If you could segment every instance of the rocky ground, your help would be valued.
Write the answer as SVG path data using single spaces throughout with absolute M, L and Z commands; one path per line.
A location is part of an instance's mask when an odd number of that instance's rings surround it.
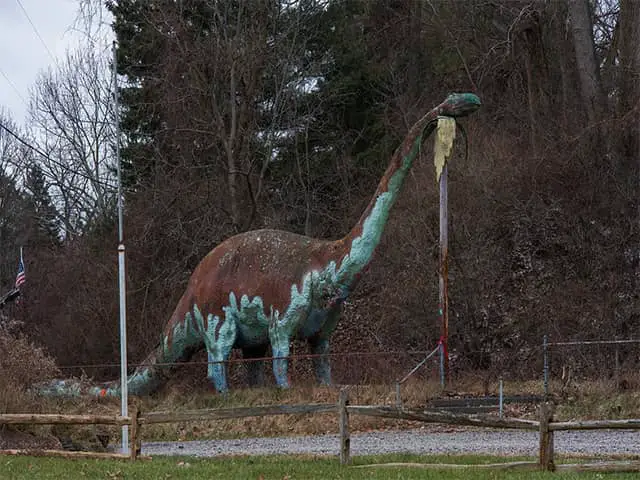
M 365 432 L 351 435 L 351 455 L 366 455 L 396 453 L 431 454 L 469 454 L 524 455 L 536 456 L 538 452 L 539 433 L 531 431 L 475 429 L 447 431 L 433 431 L 427 428 L 402 431 Z M 142 453 L 146 455 L 181 455 L 207 457 L 224 455 L 301 454 L 326 455 L 334 456 L 339 454 L 340 441 L 338 435 L 314 435 L 306 436 L 178 442 L 151 442 L 143 444 Z M 640 435 L 633 431 L 611 430 L 556 432 L 554 451 L 558 454 L 595 456 L 600 455 L 640 455 Z

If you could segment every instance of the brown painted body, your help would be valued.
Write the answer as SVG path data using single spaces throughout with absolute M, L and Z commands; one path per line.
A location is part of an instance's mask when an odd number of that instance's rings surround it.
M 226 240 L 211 251 L 194 270 L 187 287 L 165 331 L 165 335 L 170 336 L 176 322 L 184 322 L 186 313 L 192 310 L 195 304 L 200 308 L 205 318 L 210 314 L 224 318 L 223 307 L 229 305 L 229 298 L 231 291 L 239 298 L 245 294 L 250 298 L 259 297 L 263 300 L 265 309 L 272 309 L 285 312 L 291 300 L 291 287 L 296 284 L 300 289 L 304 276 L 310 271 L 323 269 L 329 262 L 334 261 L 338 264 L 347 253 L 350 243 L 343 240 L 331 241 L 321 240 L 284 231 L 264 229 L 239 234 Z M 235 346 L 239 348 L 255 346 L 238 338 Z

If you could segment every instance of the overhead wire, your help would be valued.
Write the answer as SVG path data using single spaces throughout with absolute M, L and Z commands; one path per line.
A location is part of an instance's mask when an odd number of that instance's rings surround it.
M 57 61 L 55 57 L 51 51 L 38 30 L 21 1 L 22 0 L 16 0 L 17 3 L 39 40 L 42 44 L 50 57 L 57 66 Z M 28 109 L 29 105 L 25 98 L 0 65 L 0 75 L 2 75 L 9 85 L 14 91 L 24 105 L 25 105 Z
M 0 121 L 0 128 L 5 131 L 23 145 L 37 153 L 55 165 L 65 169 L 72 170 L 68 165 L 66 165 L 59 161 L 54 159 L 35 146 L 26 141 Z M 107 187 L 112 188 L 115 186 L 110 183 L 102 181 L 81 172 L 77 170 L 73 170 L 74 174 L 92 182 Z
M 4 71 L 0 65 L 0 73 L 15 92 L 18 96 L 24 105 L 28 107 L 28 103 L 27 102 L 19 90 Z
M 36 35 L 46 50 L 48 54 L 56 66 L 58 62 L 41 35 L 38 30 L 34 23 L 31 19 L 27 11 L 20 0 L 15 0 L 21 9 L 25 16 L 27 20 L 30 24 Z
M 99 180 L 76 169 L 72 169 L 68 166 L 59 161 L 54 159 L 37 147 L 27 141 L 0 121 L 0 128 L 5 131 L 20 143 L 38 154 L 53 164 L 61 168 L 71 170 L 80 177 L 105 187 L 113 188 L 113 184 Z M 59 63 L 48 46 L 23 4 L 21 0 L 15 0 L 36 35 L 55 65 Z M 28 106 L 27 102 L 15 85 L 0 67 L 0 72 L 19 97 L 24 104 Z

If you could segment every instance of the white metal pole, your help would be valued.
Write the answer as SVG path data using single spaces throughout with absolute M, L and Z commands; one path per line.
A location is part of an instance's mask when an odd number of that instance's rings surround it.
M 128 416 L 128 396 L 127 373 L 127 339 L 126 334 L 127 330 L 126 317 L 126 288 L 125 265 L 125 250 L 123 234 L 123 201 L 121 172 L 120 149 L 120 138 L 118 97 L 116 43 L 115 40 L 112 45 L 113 57 L 114 112 L 115 126 L 115 148 L 117 168 L 118 197 L 117 201 L 118 217 L 118 242 L 119 291 L 120 339 L 121 383 L 121 415 L 124 417 Z M 128 425 L 122 425 L 122 453 L 129 454 Z

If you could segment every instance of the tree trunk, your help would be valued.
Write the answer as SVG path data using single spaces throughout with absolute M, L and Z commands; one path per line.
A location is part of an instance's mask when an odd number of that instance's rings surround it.
M 239 204 L 238 171 L 236 159 L 236 139 L 238 116 L 236 101 L 236 93 L 237 89 L 236 82 L 236 78 L 235 63 L 232 63 L 230 73 L 229 101 L 230 109 L 230 121 L 229 132 L 226 147 L 228 178 L 229 197 L 232 222 L 235 230 L 237 231 L 240 223 Z
M 572 35 L 580 83 L 581 96 L 589 123 L 594 124 L 599 120 L 604 108 L 604 98 L 596 56 L 593 34 L 593 27 L 590 13 L 589 0 L 567 0 Z
M 570 124 L 568 114 L 573 103 L 569 98 L 573 99 L 573 93 L 575 90 L 571 73 L 571 68 L 568 64 L 570 61 L 570 53 L 571 46 L 568 41 L 566 35 L 567 21 L 566 23 L 567 15 L 565 5 L 558 3 L 552 3 L 547 6 L 546 14 L 549 19 L 548 27 L 550 34 L 550 43 L 556 47 L 551 49 L 549 55 L 551 66 L 550 81 L 556 83 L 555 89 L 552 88 L 553 94 L 551 101 L 557 106 L 559 103 L 560 107 L 558 114 L 560 117 L 563 135 L 569 134 L 569 126 Z
M 629 116 L 632 138 L 628 138 L 629 143 L 627 151 L 630 157 L 634 157 L 640 162 L 640 116 L 639 112 L 640 106 L 640 3 L 636 0 L 621 0 L 619 21 L 620 29 L 620 56 L 619 60 L 620 68 L 620 91 L 619 116 Z
M 623 133 L 619 141 L 619 150 L 623 165 L 623 173 L 631 178 L 635 175 L 636 198 L 640 188 L 640 3 L 636 0 L 620 0 L 619 35 L 619 85 L 618 117 L 623 118 L 622 129 Z M 636 293 L 640 287 L 640 262 L 638 258 L 640 251 L 638 235 L 640 231 L 640 201 L 636 200 L 636 233 L 634 263 L 634 281 Z

